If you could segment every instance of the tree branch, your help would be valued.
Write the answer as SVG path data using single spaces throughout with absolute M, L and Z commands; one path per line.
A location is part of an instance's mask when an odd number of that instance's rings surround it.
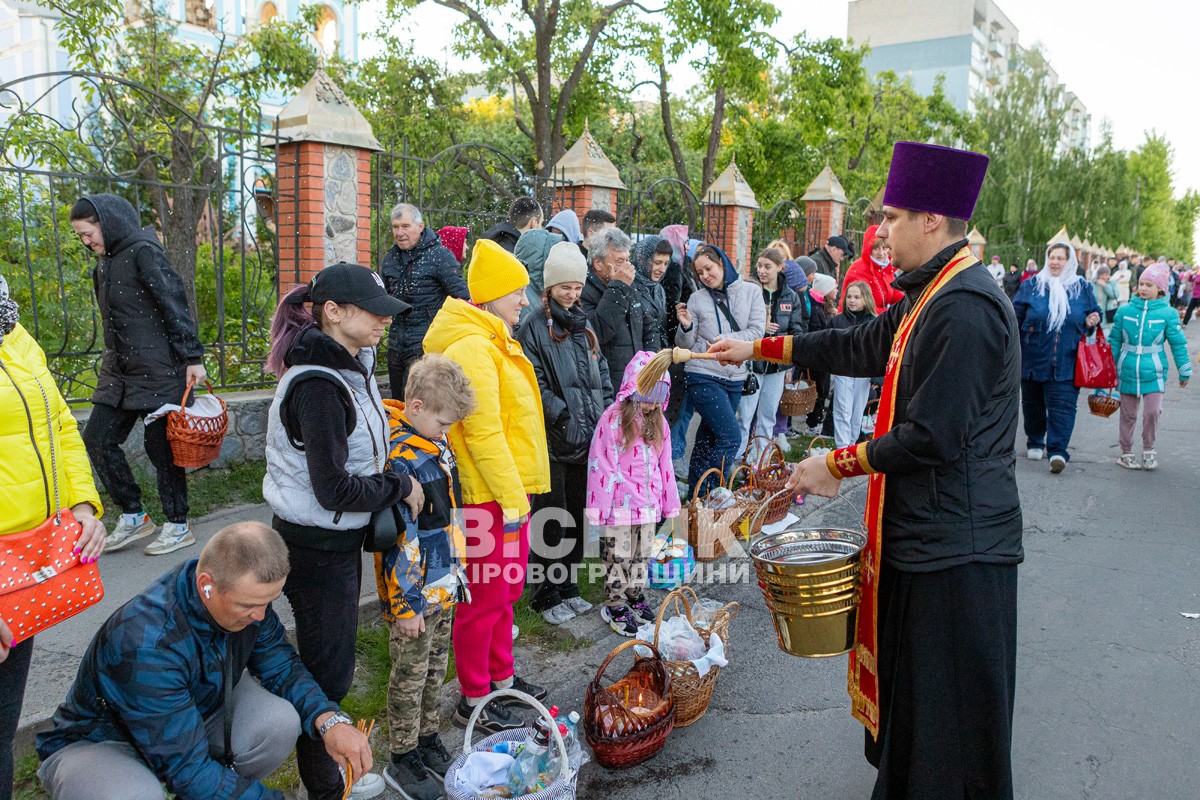
M 502 52 L 507 48 L 506 43 L 491 27 L 487 20 L 476 10 L 460 0 L 432 0 L 436 4 L 462 14 L 476 26 L 482 35 Z M 518 79 L 526 92 L 531 104 L 535 103 L 537 98 L 537 92 L 527 70 L 523 68 L 513 68 L 512 72 Z
M 584 74 L 587 62 L 600 35 L 616 13 L 624 8 L 632 6 L 640 8 L 648 13 L 659 13 L 645 8 L 634 0 L 618 0 L 602 10 L 599 16 L 593 24 L 587 39 L 576 60 L 569 76 L 560 89 L 552 130 L 560 132 L 564 124 L 569 103 Z

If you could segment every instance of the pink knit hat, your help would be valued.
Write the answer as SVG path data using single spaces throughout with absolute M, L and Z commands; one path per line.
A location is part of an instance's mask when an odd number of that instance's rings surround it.
M 1165 295 L 1168 291 L 1170 276 L 1170 268 L 1165 262 L 1158 262 L 1145 269 L 1139 280 L 1145 280 L 1154 284 Z

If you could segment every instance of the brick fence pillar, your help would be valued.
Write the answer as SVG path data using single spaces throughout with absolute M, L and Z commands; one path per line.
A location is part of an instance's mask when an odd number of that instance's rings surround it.
M 985 248 L 987 243 L 986 239 L 976 226 L 972 228 L 968 235 L 968 246 L 973 256 L 981 262 L 984 262 Z
M 706 240 L 722 248 L 741 276 L 748 276 L 753 259 L 752 251 L 754 216 L 759 206 L 753 191 L 736 165 L 733 161 L 705 192 L 705 222 Z
M 802 199 L 806 207 L 806 221 L 803 253 L 807 253 L 824 244 L 830 236 L 843 234 L 844 209 L 848 203 L 844 190 L 830 166 L 826 165 L 807 189 Z
M 552 175 L 555 181 L 561 181 L 556 190 L 551 213 L 563 210 L 573 210 L 582 219 L 586 212 L 596 209 L 606 211 L 616 217 L 618 210 L 617 191 L 626 188 L 616 168 L 593 137 L 585 122 L 585 129 L 580 137 L 555 165 Z
M 277 134 L 288 140 L 277 146 L 276 159 L 277 232 L 279 252 L 279 290 L 281 295 L 308 281 L 326 265 L 345 261 L 370 267 L 371 238 L 370 175 L 372 153 L 382 150 L 368 122 L 325 71 L 320 68 L 277 118 Z

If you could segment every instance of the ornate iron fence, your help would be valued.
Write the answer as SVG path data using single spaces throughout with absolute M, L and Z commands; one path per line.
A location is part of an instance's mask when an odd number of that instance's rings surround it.
M 66 397 L 75 402 L 89 398 L 104 342 L 91 278 L 97 258 L 77 241 L 68 220 L 73 201 L 87 194 L 114 193 L 129 199 L 145 224 L 155 229 L 188 288 L 214 382 L 225 389 L 263 385 L 261 366 L 267 349 L 269 322 L 276 300 L 277 232 L 271 204 L 255 201 L 274 192 L 276 138 L 257 120 L 236 119 L 229 124 L 208 123 L 149 87 L 112 75 L 82 72 L 36 74 L 0 85 L 0 259 L 25 323 L 41 345 Z M 69 113 L 49 114 L 53 99 L 72 98 Z

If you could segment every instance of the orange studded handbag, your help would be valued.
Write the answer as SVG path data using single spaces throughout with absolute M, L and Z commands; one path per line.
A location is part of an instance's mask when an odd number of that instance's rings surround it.
M 37 633 L 74 615 L 99 601 L 104 595 L 97 563 L 83 564 L 74 549 L 83 529 L 72 512 L 60 504 L 54 431 L 48 398 L 43 391 L 49 430 L 49 447 L 55 507 L 58 511 L 35 528 L 18 533 L 0 536 L 0 616 L 12 631 L 14 643 L 26 640 Z

